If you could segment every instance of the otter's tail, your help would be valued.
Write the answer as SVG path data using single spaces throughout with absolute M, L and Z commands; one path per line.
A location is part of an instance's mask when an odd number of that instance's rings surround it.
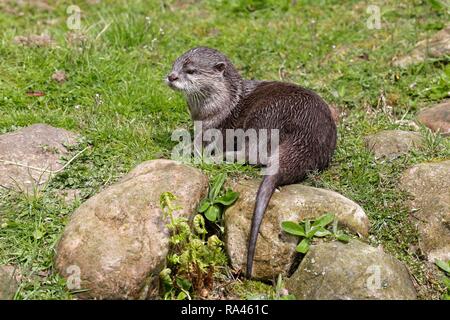
M 277 186 L 278 179 L 278 175 L 276 174 L 274 175 L 269 175 L 265 176 L 262 182 L 259 187 L 256 198 L 256 202 L 252 220 L 250 235 L 248 245 L 246 277 L 251 278 L 252 274 L 253 262 L 258 234 L 263 218 L 266 209 L 274 191 Z

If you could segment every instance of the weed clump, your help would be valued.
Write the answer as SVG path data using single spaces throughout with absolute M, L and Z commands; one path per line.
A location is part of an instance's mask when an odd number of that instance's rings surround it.
M 181 208 L 175 204 L 176 197 L 171 193 L 165 191 L 160 198 L 160 205 L 164 213 L 164 218 L 169 220 L 167 226 L 170 233 L 170 252 L 167 257 L 166 268 L 161 271 L 160 276 L 164 299 L 175 299 L 182 300 L 205 295 L 205 289 L 207 292 L 212 289 L 214 281 L 214 274 L 220 271 L 221 267 L 227 265 L 228 261 L 227 257 L 223 249 L 224 243 L 215 235 L 207 237 L 207 231 L 205 227 L 205 221 L 202 215 L 197 214 L 190 225 L 187 218 L 174 216 L 174 212 Z

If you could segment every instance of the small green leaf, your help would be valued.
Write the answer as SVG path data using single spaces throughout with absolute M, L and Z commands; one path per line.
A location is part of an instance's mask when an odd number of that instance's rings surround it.
M 333 214 L 324 214 L 314 221 L 313 226 L 317 226 L 324 227 L 328 225 L 333 222 L 335 218 Z
M 304 254 L 308 251 L 310 246 L 309 241 L 308 239 L 303 239 L 298 245 L 296 248 L 296 251 Z
M 213 235 L 209 237 L 207 241 L 207 245 L 210 247 L 214 247 L 218 248 L 224 243 L 215 235 Z
M 214 200 L 219 194 L 222 187 L 226 179 L 226 174 L 222 173 L 213 178 L 209 193 L 209 196 L 210 200 Z
M 205 227 L 205 221 L 203 216 L 199 214 L 197 214 L 194 218 L 192 224 L 194 229 L 197 234 L 207 234 L 207 231 Z
M 281 224 L 282 229 L 286 232 L 294 235 L 301 236 L 305 236 L 305 231 L 303 226 L 291 221 L 283 221 Z
M 37 240 L 41 239 L 44 235 L 44 232 L 40 231 L 42 230 L 36 229 L 33 234 L 34 238 Z
M 171 269 L 167 268 L 166 268 L 162 270 L 159 275 L 164 289 L 164 292 L 166 292 L 170 291 L 173 287 L 172 280 L 170 276 L 171 274 Z
M 211 204 L 209 201 L 209 199 L 203 199 L 200 203 L 198 207 L 198 212 L 201 213 L 205 212 L 210 206 Z
M 310 220 L 305 220 L 304 225 L 305 233 L 307 234 L 309 233 L 311 229 L 311 225 Z
M 345 85 L 341 84 L 343 85 L 341 85 L 338 87 L 338 91 L 339 97 L 344 97 L 346 92 L 346 88 Z
M 309 229 L 309 230 L 306 234 L 306 238 L 309 238 L 310 239 L 315 236 L 315 235 L 320 229 L 324 229 L 323 228 L 316 226 L 314 226 Z
M 433 9 L 437 10 L 441 10 L 445 9 L 444 5 L 441 1 L 437 0 L 429 0 L 430 5 L 434 8 Z
M 350 237 L 347 235 L 341 232 L 338 232 L 336 235 L 336 239 L 342 242 L 346 243 L 350 241 Z
M 182 289 L 187 290 L 189 290 L 190 289 L 192 285 L 190 281 L 186 279 L 179 277 L 177 277 L 176 280 L 177 285 Z
M 435 263 L 441 270 L 442 270 L 450 274 L 450 261 L 447 262 L 437 259 L 436 258 Z
M 210 221 L 212 222 L 216 222 L 218 219 L 220 215 L 221 211 L 220 207 L 216 205 L 211 205 L 205 213 L 205 217 Z
M 323 237 L 328 236 L 332 234 L 331 232 L 323 228 L 319 228 L 315 233 L 314 236 L 319 237 Z
M 227 190 L 226 194 L 214 200 L 214 203 L 219 203 L 225 206 L 229 206 L 233 204 L 238 198 L 239 197 L 239 193 L 237 192 L 233 192 L 231 189 Z
M 187 297 L 186 293 L 183 291 L 182 291 L 178 294 L 177 299 L 178 300 L 185 300 Z
M 448 289 L 450 290 L 450 278 L 446 277 L 444 277 L 443 282 L 444 284 L 447 288 Z

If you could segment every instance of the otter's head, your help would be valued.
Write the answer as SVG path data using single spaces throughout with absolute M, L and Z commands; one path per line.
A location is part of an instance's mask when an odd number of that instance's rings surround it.
M 239 74 L 225 55 L 214 49 L 203 47 L 198 47 L 190 50 L 179 57 L 173 64 L 172 70 L 166 78 L 166 83 L 173 89 L 181 91 L 188 95 L 197 95 L 206 96 L 221 90 L 225 90 L 230 87 L 228 82 L 239 79 Z

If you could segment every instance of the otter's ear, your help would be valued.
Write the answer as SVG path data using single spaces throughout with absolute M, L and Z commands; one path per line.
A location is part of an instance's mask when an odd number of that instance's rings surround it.
M 214 65 L 214 69 L 219 72 L 223 72 L 224 71 L 226 66 L 225 62 L 219 62 Z

